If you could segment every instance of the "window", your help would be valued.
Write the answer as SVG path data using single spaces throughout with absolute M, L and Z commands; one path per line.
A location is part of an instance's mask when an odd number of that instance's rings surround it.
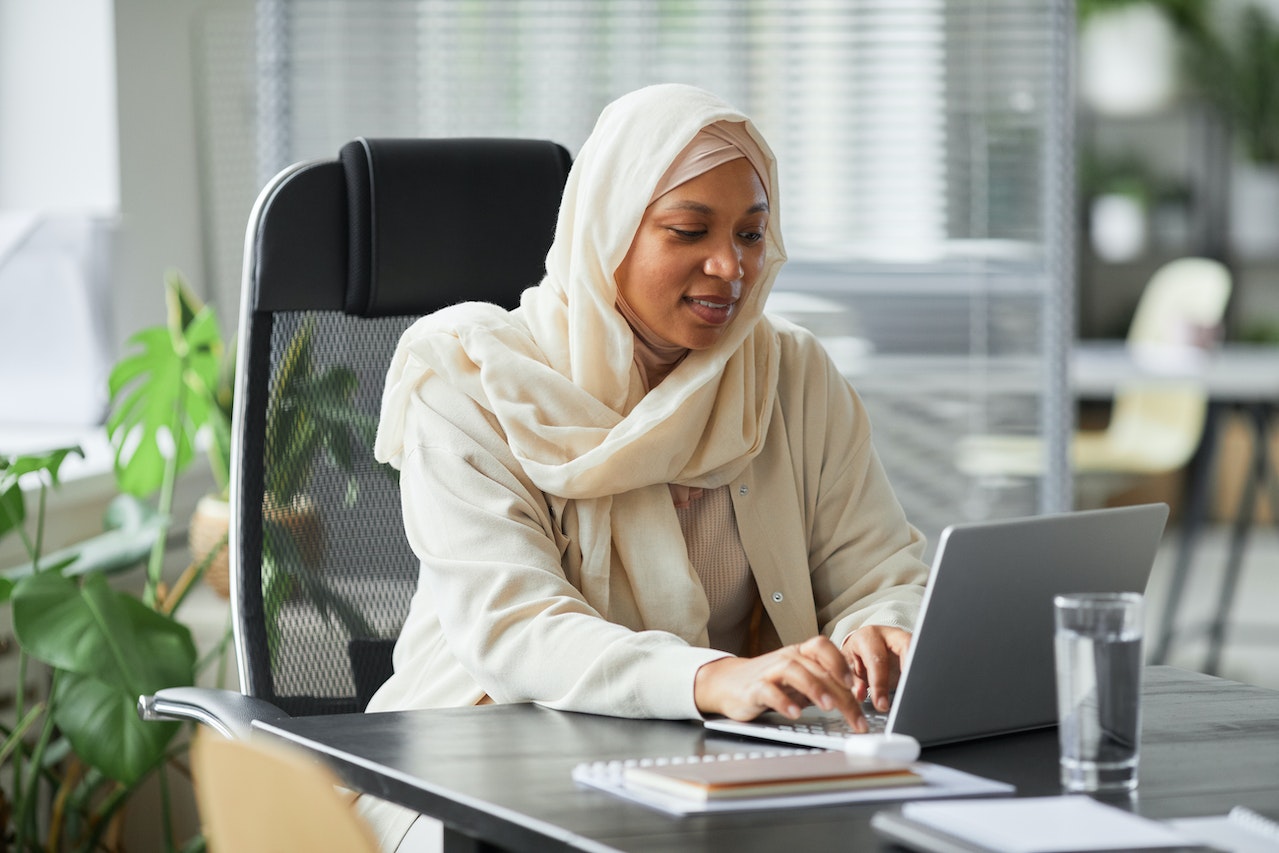
M 1066 509 L 1070 502 L 1065 449 L 1071 417 L 1065 382 L 1065 356 L 1071 333 L 1072 232 L 1070 107 L 1067 83 L 1074 10 L 1065 0 L 690 0 L 683 2 L 532 0 L 516 3 L 452 0 L 257 0 L 259 181 L 297 159 L 330 158 L 353 136 L 524 136 L 552 138 L 577 151 L 603 105 L 624 92 L 652 82 L 683 81 L 712 89 L 754 117 L 780 158 L 785 234 L 791 258 L 779 281 L 773 309 L 814 326 L 843 364 L 871 410 L 881 456 L 908 512 L 932 540 L 945 524 L 959 519 Z M 991 430 L 1046 435 L 1050 458 L 1044 479 L 993 494 L 959 475 L 950 456 L 960 435 Z

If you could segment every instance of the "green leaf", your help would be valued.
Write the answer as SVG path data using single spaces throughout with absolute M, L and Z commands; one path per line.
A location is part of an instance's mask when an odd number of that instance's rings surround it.
M 137 780 L 160 760 L 178 725 L 141 722 L 135 711 L 137 696 L 169 686 L 193 684 L 196 651 L 188 629 L 170 617 L 150 609 L 130 595 L 111 589 L 102 573 L 89 574 L 80 585 L 53 572 L 44 572 L 20 580 L 13 589 L 12 606 L 14 632 L 25 652 L 60 670 L 53 714 L 59 729 L 86 763 L 125 785 Z
M 25 506 L 22 489 L 16 481 L 0 492 L 0 539 L 20 526 L 25 522 Z
M 44 572 L 19 580 L 12 593 L 13 630 L 20 644 L 33 657 L 64 671 L 94 676 L 136 702 L 137 696 L 166 687 L 192 684 L 196 652 L 189 630 L 171 617 L 149 609 L 133 596 L 111 589 L 102 573 L 87 575 L 81 585 L 53 572 Z
M 114 686 L 89 675 L 74 673 L 62 673 L 54 698 L 54 720 L 81 760 L 124 785 L 131 785 L 162 761 L 168 744 L 180 728 L 177 722 L 151 722 L 140 720 L 136 710 L 137 695 L 127 695 Z
M 41 557 L 40 564 L 42 571 L 57 571 L 68 577 L 99 571 L 111 574 L 134 567 L 146 559 L 157 538 L 165 534 L 168 524 L 168 517 L 159 513 L 143 501 L 131 495 L 119 495 L 109 503 L 104 522 L 107 532 L 77 544 Z M 29 562 L 5 572 L 4 577 L 14 580 L 34 574 L 34 566 Z
M 8 457 L 5 464 L 0 467 L 5 473 L 5 482 L 10 477 L 16 479 L 33 472 L 46 472 L 52 485 L 57 485 L 61 465 L 69 455 L 73 454 L 83 457 L 83 451 L 77 444 L 39 453 Z
M 68 446 L 41 453 L 11 456 L 0 456 L 0 539 L 20 527 L 26 520 L 25 503 L 20 481 L 25 476 L 32 473 L 42 473 L 53 486 L 58 485 L 60 468 L 67 457 L 72 454 L 83 456 L 80 446 Z
M 219 411 L 217 398 L 219 378 L 223 373 L 224 348 L 213 308 L 202 305 L 175 273 L 166 282 L 168 324 L 141 330 L 130 338 L 131 351 L 112 368 L 108 381 L 112 408 L 106 424 L 115 452 L 116 479 L 122 490 L 135 495 L 150 495 L 164 483 L 167 459 L 172 458 L 178 472 L 186 468 L 195 456 L 195 436 L 209 420 L 211 411 Z
M 0 577 L 0 604 L 10 600 L 15 582 L 6 577 Z

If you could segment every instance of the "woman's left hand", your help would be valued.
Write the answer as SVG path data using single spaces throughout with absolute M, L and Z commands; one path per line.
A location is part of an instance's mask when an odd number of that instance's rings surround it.
M 843 643 L 841 649 L 853 673 L 854 679 L 853 692 L 858 701 L 864 701 L 869 694 L 873 706 L 880 712 L 888 712 L 890 705 L 892 692 L 896 689 L 902 666 L 912 635 L 904 629 L 885 626 L 869 625 L 858 629 L 848 636 Z

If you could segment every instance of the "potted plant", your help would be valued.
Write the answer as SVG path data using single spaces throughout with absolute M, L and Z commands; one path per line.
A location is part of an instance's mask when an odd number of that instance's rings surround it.
M 205 577 L 223 596 L 228 594 L 227 566 L 228 496 L 230 469 L 230 432 L 235 351 L 223 342 L 214 309 L 197 298 L 180 274 L 171 270 L 165 280 L 166 322 L 137 332 L 128 341 L 134 347 L 116 365 L 108 378 L 112 407 L 106 426 L 115 451 L 115 473 L 121 491 L 142 497 L 161 493 L 160 513 L 169 514 L 173 483 L 199 453 L 198 440 L 206 441 L 206 454 L 215 482 L 215 491 L 200 500 L 190 526 L 194 562 L 202 562 L 211 555 Z M 151 556 L 148 575 L 158 584 L 164 545 L 158 542 Z
M 1198 41 L 1191 65 L 1202 90 L 1227 122 L 1235 139 L 1236 154 L 1230 181 L 1230 236 L 1233 249 L 1244 259 L 1273 258 L 1279 256 L 1279 238 L 1273 224 L 1279 216 L 1279 91 L 1275 90 L 1279 74 L 1279 27 L 1272 13 L 1251 2 L 1241 10 L 1232 26 L 1227 25 L 1222 32 L 1208 31 Z
M 109 377 L 113 405 L 107 428 L 116 452 L 116 472 L 122 491 L 145 496 L 171 481 L 192 462 L 198 451 L 197 440 L 203 433 L 217 491 L 202 498 L 190 523 L 193 561 L 209 566 L 202 576 L 223 596 L 228 596 L 227 546 L 229 523 L 230 442 L 235 362 L 235 350 L 223 342 L 213 308 L 201 302 L 176 271 L 166 276 L 166 322 L 132 335 L 134 350 L 119 362 Z M 359 499 L 353 464 L 360 455 L 371 455 L 377 420 L 352 405 L 359 379 L 344 365 L 317 366 L 314 349 L 315 318 L 304 317 L 293 334 L 271 379 L 272 397 L 267 411 L 263 559 L 267 582 L 275 585 L 266 598 L 270 607 L 297 593 L 326 615 L 339 619 L 357 637 L 371 634 L 361 615 L 330 588 L 320 572 L 298 570 L 319 564 L 323 550 L 323 528 L 308 490 L 319 465 L 326 464 L 347 474 L 347 501 Z M 148 571 L 158 579 L 162 546 L 156 546 Z M 170 512 L 170 506 L 162 502 L 160 512 Z
M 79 448 L 59 448 L 40 454 L 0 457 L 0 536 L 20 537 L 30 561 L 0 576 L 0 602 L 9 603 L 20 656 L 16 727 L 5 733 L 0 759 L 9 763 L 11 786 L 6 837 L 16 849 L 113 849 L 105 838 L 118 824 L 124 805 L 143 780 L 160 775 L 164 845 L 173 850 L 166 765 L 185 748 L 174 744 L 179 725 L 140 721 L 135 710 L 138 696 L 161 688 L 195 683 L 196 653 L 191 634 L 175 617 L 191 586 L 207 569 L 214 555 L 192 562 L 170 590 L 160 576 L 178 475 L 197 455 L 196 438 L 203 430 L 210 436 L 208 454 L 219 489 L 226 490 L 229 452 L 229 358 L 211 309 L 198 302 L 177 272 L 166 278 L 166 322 L 132 336 L 133 349 L 112 370 L 109 381 L 112 410 L 106 427 L 116 450 L 114 473 L 121 494 L 109 505 L 104 534 L 54 554 L 43 554 L 45 492 L 58 486 L 61 463 Z M 45 664 L 49 674 L 46 691 L 28 698 L 25 671 L 31 659 Z M 109 577 L 147 563 L 140 591 L 108 582 Z M 26 505 L 34 496 L 34 513 Z
M 223 343 L 212 308 L 201 303 L 175 271 L 165 281 L 166 321 L 130 337 L 133 347 L 111 370 L 108 433 L 116 451 L 114 472 L 121 494 L 109 505 L 104 534 L 53 554 L 43 554 L 45 493 L 58 485 L 62 462 L 79 448 L 61 448 L 25 456 L 0 456 L 0 537 L 20 537 L 30 561 L 0 576 L 0 605 L 9 604 L 20 653 L 15 727 L 1 732 L 0 759 L 12 781 L 7 793 L 0 789 L 0 832 L 6 846 L 18 849 L 116 849 L 109 839 L 134 791 L 153 775 L 160 777 L 164 847 L 177 849 L 169 814 L 168 765 L 185 751 L 177 723 L 141 722 L 134 707 L 138 696 L 165 687 L 193 684 L 199 667 L 190 631 L 176 619 L 179 606 L 226 545 L 225 527 L 215 548 L 192 562 L 169 590 L 161 572 L 177 477 L 205 447 L 220 497 L 228 490 L 233 351 Z M 304 319 L 275 375 L 267 428 L 272 449 L 267 481 L 264 572 L 360 637 L 372 635 L 362 616 L 326 583 L 321 572 L 297 570 L 318 560 L 309 543 L 320 541 L 293 518 L 314 504 L 307 494 L 321 462 L 348 474 L 347 500 L 359 499 L 353 461 L 370 452 L 377 422 L 352 404 L 359 380 L 346 366 L 318 366 L 314 352 L 315 321 Z M 42 662 L 48 669 L 47 689 L 34 696 L 25 694 L 29 661 Z M 131 592 L 108 579 L 146 562 L 141 591 Z M 195 850 L 204 843 L 197 836 L 186 843 Z M 278 606 L 284 597 L 268 597 L 268 606 Z M 227 647 L 225 637 L 208 662 Z
M 304 317 L 290 339 L 271 379 L 272 395 L 267 410 L 265 430 L 263 565 L 266 607 L 277 607 L 295 593 L 300 593 L 322 613 L 343 623 L 353 637 L 374 635 L 364 618 L 327 584 L 322 573 L 311 570 L 323 560 L 323 525 L 309 490 L 321 462 L 346 475 L 346 501 L 352 505 L 358 498 L 358 481 L 354 473 L 357 458 L 371 455 L 377 420 L 353 404 L 359 381 L 353 370 L 341 364 L 318 366 L 314 351 L 315 317 Z
M 140 565 L 164 541 L 170 520 L 136 497 L 122 494 L 109 505 L 104 534 L 54 554 L 43 554 L 45 491 L 58 485 L 60 465 L 79 448 L 61 448 L 42 454 L 0 457 L 0 537 L 19 536 L 31 560 L 0 577 L 0 603 L 8 603 L 19 654 L 14 727 L 4 732 L 0 763 L 6 765 L 8 785 L 0 815 L 0 830 L 6 850 L 82 850 L 117 849 L 111 838 L 118 830 L 126 803 L 143 782 L 158 774 L 164 808 L 160 816 L 166 849 L 176 849 L 168 802 L 168 763 L 184 749 L 174 741 L 180 725 L 142 722 L 135 711 L 138 696 L 164 687 L 193 684 L 198 663 L 191 633 L 175 616 L 199 567 L 195 567 L 168 594 L 149 572 L 140 595 L 108 582 L 111 576 Z M 38 661 L 47 668 L 44 689 L 28 694 L 30 662 Z M 28 493 L 33 496 L 34 512 L 28 512 Z

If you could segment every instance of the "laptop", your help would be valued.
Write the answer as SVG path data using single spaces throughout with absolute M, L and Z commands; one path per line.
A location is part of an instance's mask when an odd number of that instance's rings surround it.
M 1164 503 L 951 525 L 940 536 L 915 631 L 888 714 L 870 722 L 872 730 L 911 735 L 924 747 L 1056 725 L 1057 719 L 1053 637 L 1053 596 L 1070 592 L 1144 592 L 1170 509 Z M 839 715 L 810 706 L 796 722 L 772 711 L 746 723 L 716 717 L 705 721 L 705 728 L 804 746 L 842 748 L 845 737 L 854 737 Z

